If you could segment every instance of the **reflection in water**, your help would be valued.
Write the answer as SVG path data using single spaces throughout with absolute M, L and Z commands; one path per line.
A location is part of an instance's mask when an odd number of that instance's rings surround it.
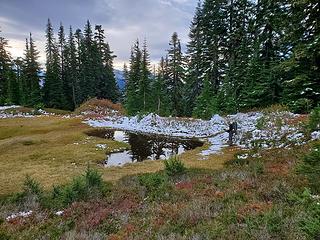
M 203 145 L 202 141 L 196 140 L 171 138 L 162 136 L 154 135 L 149 135 L 134 133 L 126 133 L 122 131 L 115 131 L 113 139 L 119 141 L 124 141 L 130 144 L 131 150 L 118 153 L 113 153 L 108 156 L 105 162 L 105 167 L 116 166 L 121 166 L 128 163 L 137 162 L 141 162 L 145 160 L 151 160 L 166 159 L 173 155 L 177 154 L 181 154 L 187 150 L 190 150 Z
M 151 160 L 166 159 L 173 155 L 180 154 L 188 150 L 194 149 L 203 145 L 203 142 L 196 139 L 187 139 L 175 138 L 158 135 L 152 135 L 128 132 L 120 131 L 116 131 L 109 129 L 97 129 L 93 131 L 95 135 L 91 134 L 90 136 L 94 136 L 111 139 L 117 141 L 129 143 L 131 147 L 131 150 L 118 153 L 113 153 L 108 155 L 104 165 L 107 167 L 114 166 L 121 166 L 128 163 L 137 162 L 141 162 L 145 160 Z

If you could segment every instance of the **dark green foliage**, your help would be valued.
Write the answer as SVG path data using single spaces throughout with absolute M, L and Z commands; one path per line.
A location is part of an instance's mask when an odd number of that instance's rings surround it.
M 166 92 L 166 79 L 168 79 L 168 59 L 164 60 L 163 56 L 160 61 L 157 73 L 153 73 L 155 78 L 151 87 L 152 87 L 152 94 L 153 98 L 152 99 L 151 97 L 153 106 L 151 109 L 158 114 L 164 116 L 168 116 L 170 115 L 169 102 L 169 98 L 167 93 Z
M 182 174 L 186 171 L 186 168 L 184 164 L 178 157 L 179 156 L 174 156 L 170 158 L 169 159 L 164 161 L 165 169 L 166 174 L 169 176 L 173 176 L 177 175 Z
M 212 97 L 212 89 L 209 80 L 205 80 L 203 89 L 201 93 L 198 97 L 196 101 L 196 104 L 193 110 L 193 116 L 200 118 L 206 119 L 210 119 L 215 112 L 216 114 L 218 110 L 217 103 L 217 99 Z
M 147 174 L 139 176 L 139 180 L 140 184 L 146 188 L 146 192 L 148 197 L 150 201 L 156 200 L 160 200 L 166 197 L 167 194 L 169 193 L 170 187 L 169 181 L 167 175 L 160 173 L 149 173 L 151 174 Z
M 44 101 L 47 107 L 54 108 L 63 108 L 65 104 L 65 97 L 63 89 L 63 80 L 61 77 L 61 69 L 60 64 L 59 49 L 54 36 L 53 28 L 49 19 L 48 20 L 46 32 L 46 75 L 44 89 Z
M 309 117 L 309 129 L 312 131 L 319 131 L 320 129 L 320 107 L 317 107 L 313 109 Z
M 11 238 L 9 234 L 8 236 L 8 234 L 4 232 L 0 229 L 0 240 L 10 240 Z
M 127 87 L 123 99 L 129 115 L 156 112 L 161 115 L 184 116 L 193 116 L 209 119 L 214 112 L 231 113 L 247 109 L 266 107 L 273 104 L 283 103 L 289 106 L 292 111 L 305 114 L 320 103 L 320 45 L 319 41 L 320 31 L 318 18 L 320 7 L 317 0 L 261 0 L 257 1 L 241 0 L 199 1 L 191 24 L 186 55 L 182 53 L 181 44 L 177 33 L 172 34 L 166 59 L 162 58 L 158 68 L 152 71 L 146 41 L 141 48 L 138 41 L 133 45 L 130 60 L 130 66 L 126 74 Z M 32 106 L 44 101 L 45 106 L 72 110 L 88 98 L 106 98 L 116 102 L 119 98 L 113 68 L 114 55 L 105 39 L 105 35 L 101 25 L 97 25 L 93 28 L 88 20 L 82 32 L 79 28 L 74 34 L 71 28 L 68 40 L 65 36 L 64 27 L 60 25 L 56 41 L 52 25 L 48 20 L 46 35 L 46 76 L 43 91 L 39 87 L 39 73 L 38 52 L 31 36 L 27 41 L 24 61 L 13 61 L 7 50 L 8 41 L 0 36 L 0 104 L 20 104 Z
M 318 193 L 320 193 L 320 183 L 319 185 L 320 179 L 320 145 L 316 144 L 313 148 L 309 154 L 305 155 L 302 162 L 298 168 L 298 172 L 304 175 L 309 181 L 309 183 L 312 189 Z
M 29 194 L 38 195 L 36 196 L 41 196 L 43 194 L 43 190 L 42 187 L 39 182 L 38 182 L 34 179 L 29 176 L 27 176 L 24 182 L 23 187 L 23 193 L 27 195 Z
M 133 115 L 141 111 L 143 107 L 143 102 L 141 98 L 139 96 L 139 84 L 141 75 L 141 71 L 142 53 L 140 49 L 139 43 L 138 39 L 132 48 L 130 60 L 130 65 L 129 70 L 127 74 L 126 98 L 125 101 L 126 108 L 129 115 Z
M 44 102 L 45 107 L 72 110 L 86 100 L 93 97 L 108 99 L 114 102 L 118 101 L 119 93 L 113 71 L 113 60 L 115 57 L 110 49 L 109 44 L 104 41 L 104 31 L 100 25 L 96 26 L 94 35 L 90 23 L 88 20 L 83 33 L 78 29 L 74 34 L 71 27 L 68 38 L 66 39 L 63 25 L 60 24 L 57 41 L 54 35 L 54 31 L 50 20 L 48 20 L 46 32 L 46 57 L 44 87 L 40 89 L 40 65 L 38 61 L 39 54 L 31 35 L 26 41 L 26 46 L 24 58 L 12 61 L 10 55 L 7 51 L 8 41 L 0 36 L 0 104 L 19 104 L 33 107 Z
M 296 206 L 300 206 L 304 208 L 305 210 L 305 214 L 304 218 L 300 219 L 299 218 L 299 223 L 300 227 L 310 238 L 311 239 L 317 239 L 320 235 L 320 208 L 319 199 L 315 199 L 312 195 L 309 189 L 306 188 L 301 194 L 291 193 L 289 194 L 288 199 L 290 202 Z
M 4 38 L 1 35 L 0 40 L 0 102 L 2 105 L 5 101 L 6 95 L 7 81 L 7 69 L 9 68 L 10 60 L 10 56 L 6 49 L 8 45 L 8 41 Z
M 40 91 L 40 80 L 38 75 L 40 70 L 40 65 L 38 61 L 39 55 L 39 51 L 36 50 L 35 44 L 30 33 L 29 42 L 27 39 L 26 42 L 26 47 L 24 61 L 22 71 L 22 78 L 24 82 L 23 81 L 24 84 L 22 88 L 22 92 L 24 93 L 24 97 L 25 103 L 27 106 L 34 106 L 42 102 Z
M 168 51 L 168 61 L 167 65 L 168 71 L 168 77 L 165 81 L 166 89 L 166 94 L 168 95 L 169 101 L 170 111 L 173 116 L 183 116 L 183 103 L 182 99 L 183 95 L 183 88 L 185 77 L 185 73 L 184 66 L 183 57 L 180 40 L 177 33 L 173 33 L 171 40 L 169 44 L 170 48 Z
M 15 194 L 11 196 L 7 199 L 8 202 L 13 203 L 24 204 L 26 205 L 31 204 L 30 208 L 36 206 L 33 204 L 40 204 L 43 202 L 44 198 L 44 193 L 43 186 L 33 178 L 27 175 L 23 184 L 23 191 Z
M 56 209 L 65 207 L 76 201 L 85 201 L 89 199 L 93 199 L 103 197 L 109 190 L 107 185 L 103 182 L 101 174 L 97 172 L 97 170 L 92 169 L 88 168 L 84 175 L 74 178 L 70 184 L 63 186 L 58 187 L 54 187 L 50 195 L 46 200 L 45 206 L 49 208 L 56 208 Z

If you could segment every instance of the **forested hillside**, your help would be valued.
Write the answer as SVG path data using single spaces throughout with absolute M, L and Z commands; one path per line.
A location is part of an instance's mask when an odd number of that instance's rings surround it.
M 176 32 L 172 37 L 167 54 L 161 60 L 155 77 L 145 77 L 149 65 L 148 60 L 148 53 L 144 46 L 140 51 L 138 42 L 133 45 L 128 76 L 127 100 L 126 105 L 130 113 L 134 114 L 140 111 L 151 111 L 163 115 L 193 116 L 205 118 L 210 118 L 214 112 L 232 112 L 266 106 L 277 103 L 283 103 L 290 106 L 294 112 L 307 112 L 320 101 L 320 34 L 319 25 L 320 7 L 318 1 L 309 0 L 305 1 L 267 0 L 252 1 L 246 0 L 217 1 L 205 0 L 203 3 L 199 2 L 190 30 L 190 38 L 185 55 L 181 51 L 181 44 Z M 149 96 L 149 100 L 141 101 Z M 148 87 L 153 90 L 147 92 Z
M 39 52 L 36 48 L 32 35 L 26 40 L 26 44 L 24 57 L 13 60 L 7 50 L 8 45 L 8 41 L 2 37 L 0 39 L 0 69 L 1 73 L 0 90 L 0 104 L 8 103 L 39 107 L 43 106 L 54 108 L 72 110 L 86 100 L 93 97 L 104 98 L 114 101 L 118 100 L 119 94 L 113 70 L 113 60 L 115 57 L 110 49 L 109 45 L 105 40 L 105 35 L 101 25 L 97 25 L 93 28 L 88 20 L 83 31 L 78 29 L 74 32 L 71 26 L 67 35 L 62 24 L 60 25 L 57 38 L 55 37 L 54 30 L 50 20 L 48 20 L 46 31 L 46 50 L 45 77 L 43 87 L 40 86 L 40 73 Z
M 152 67 L 146 39 L 142 44 L 137 40 L 132 47 L 129 64 L 123 68 L 126 81 L 125 96 L 120 97 L 116 84 L 113 68 L 114 55 L 105 39 L 105 34 L 100 24 L 93 28 L 88 20 L 83 30 L 70 28 L 66 34 L 63 25 L 59 28 L 57 38 L 49 19 L 46 31 L 46 50 L 45 79 L 43 88 L 38 84 L 40 65 L 38 59 L 39 54 L 31 34 L 27 40 L 24 58 L 12 59 L 8 51 L 8 42 L 4 37 L 0 37 L 0 104 L 18 104 L 30 106 L 43 106 L 64 109 L 73 109 L 87 99 L 93 97 L 109 99 L 113 101 L 123 101 L 130 116 L 139 113 L 154 112 L 160 115 L 187 116 L 210 118 L 213 113 L 230 113 L 280 103 L 288 105 L 293 112 L 306 113 L 320 102 L 320 35 L 319 25 L 320 7 L 317 0 L 260 0 L 256 1 L 244 0 L 206 0 L 199 2 L 190 29 L 186 53 L 182 49 L 182 44 L 176 32 L 172 35 L 167 52 L 156 67 Z

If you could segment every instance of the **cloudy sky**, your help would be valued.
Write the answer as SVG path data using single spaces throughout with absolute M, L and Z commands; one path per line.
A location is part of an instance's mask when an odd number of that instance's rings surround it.
M 128 61 L 131 45 L 138 38 L 142 40 L 146 38 L 148 42 L 151 58 L 153 62 L 158 62 L 159 58 L 164 55 L 168 48 L 168 44 L 170 37 L 175 30 L 178 33 L 184 45 L 188 40 L 188 31 L 194 12 L 198 0 L 0 0 L 0 28 L 3 36 L 9 40 L 10 48 L 13 57 L 22 56 L 26 38 L 31 31 L 41 54 L 40 62 L 44 63 L 44 38 L 45 26 L 48 18 L 50 17 L 56 32 L 61 21 L 66 28 L 72 25 L 73 29 L 80 28 L 82 29 L 87 19 L 91 21 L 92 25 L 97 24 L 103 25 L 109 43 L 117 56 L 115 67 L 121 69 L 124 62 Z

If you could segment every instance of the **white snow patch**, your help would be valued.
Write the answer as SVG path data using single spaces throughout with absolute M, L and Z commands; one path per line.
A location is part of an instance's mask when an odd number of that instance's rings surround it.
M 6 221 L 10 221 L 15 219 L 19 217 L 26 218 L 32 215 L 33 211 L 28 211 L 24 212 L 14 213 L 7 217 L 6 216 Z
M 62 216 L 64 213 L 64 211 L 59 211 L 55 213 L 55 215 L 60 216 Z
M 238 125 L 238 130 L 233 143 L 237 146 L 245 149 L 260 148 L 266 149 L 284 147 L 288 147 L 294 144 L 303 144 L 304 135 L 298 127 L 286 124 L 286 120 L 294 119 L 299 116 L 288 112 L 276 112 L 272 113 L 252 112 L 247 113 L 240 113 L 223 117 L 215 115 L 208 121 L 196 119 L 169 118 L 161 117 L 155 114 L 151 114 L 147 115 L 142 118 L 134 117 L 113 117 L 107 116 L 102 119 L 89 119 L 84 122 L 93 127 L 106 127 L 128 131 L 132 131 L 145 133 L 158 134 L 177 137 L 198 138 L 207 138 L 210 145 L 208 150 L 202 151 L 203 156 L 219 153 L 224 147 L 228 146 L 228 135 L 227 131 L 230 123 L 236 122 Z
M 3 111 L 9 109 L 17 108 L 21 107 L 16 105 L 13 105 L 9 106 L 0 106 L 0 111 Z
M 95 146 L 99 149 L 102 149 L 103 150 L 107 148 L 107 144 L 98 144 Z
M 200 120 L 196 119 L 190 119 L 168 118 L 161 117 L 155 114 L 150 114 L 140 119 L 137 116 L 133 117 L 119 117 L 117 118 L 107 117 L 102 120 L 88 120 L 84 122 L 93 127 L 106 127 L 118 129 L 123 130 L 155 134 L 159 134 L 171 136 L 182 137 L 209 137 L 227 129 L 227 122 L 221 117 L 215 116 L 209 121 Z
M 311 133 L 311 136 L 312 140 L 319 140 L 320 138 L 320 131 L 315 131 Z

